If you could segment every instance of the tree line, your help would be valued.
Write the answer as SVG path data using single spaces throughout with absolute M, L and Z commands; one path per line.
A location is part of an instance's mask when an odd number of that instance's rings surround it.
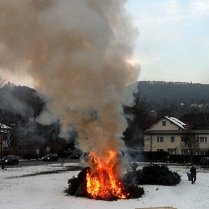
M 137 85 L 140 90 L 141 96 L 146 98 L 149 105 L 149 111 L 156 115 L 162 116 L 167 115 L 173 116 L 179 118 L 183 115 L 187 113 L 204 112 L 209 112 L 209 86 L 208 84 L 177 82 L 152 81 L 141 81 L 134 84 Z
M 46 107 L 46 103 L 36 90 L 25 86 L 16 86 L 10 83 L 2 85 L 0 89 L 0 122 L 13 128 L 12 138 L 12 142 L 11 144 L 15 152 L 15 147 L 31 154 L 37 148 L 41 148 L 40 152 L 44 154 L 46 146 L 50 146 L 52 152 L 62 152 L 69 147 L 72 147 L 78 133 L 75 130 L 71 135 L 69 139 L 59 138 L 60 128 L 59 120 L 58 122 L 48 125 L 42 125 L 37 122 L 37 118 Z M 164 88 L 169 89 L 173 92 L 175 91 L 171 90 L 174 86 L 178 86 L 178 89 L 181 89 L 178 85 L 183 86 L 198 85 L 196 84 L 190 84 L 160 83 L 138 82 L 134 92 L 133 93 L 133 104 L 130 106 L 124 106 L 124 117 L 126 118 L 128 126 L 124 131 L 122 139 L 123 139 L 128 147 L 135 148 L 139 148 L 143 147 L 143 134 L 145 127 L 149 124 L 150 120 L 153 116 L 153 107 L 157 108 L 155 117 L 167 115 L 173 116 L 177 115 L 180 111 L 178 108 L 184 108 L 182 107 L 178 107 L 176 111 L 176 105 L 171 105 L 173 97 L 177 100 L 182 101 L 174 96 L 170 96 L 175 94 L 171 92 L 165 102 L 163 98 L 167 96 L 166 92 Z M 185 113 L 191 112 L 191 109 L 185 107 Z M 184 95 L 184 103 L 190 96 L 188 95 Z M 153 106 L 153 102 L 157 103 L 157 106 Z M 180 90 L 176 91 L 180 94 Z M 205 101 L 207 101 L 207 97 L 205 97 Z
M 42 125 L 37 122 L 37 118 L 40 114 L 46 107 L 46 103 L 36 90 L 25 86 L 16 86 L 10 83 L 0 86 L 0 123 L 4 124 L 12 128 L 11 145 L 12 149 L 9 151 L 17 154 L 26 156 L 30 153 L 34 153 L 38 147 L 41 154 L 46 152 L 45 148 L 50 146 L 52 152 L 64 152 L 67 148 L 71 148 L 74 146 L 74 142 L 78 135 L 75 130 L 69 137 L 69 139 L 66 139 L 59 137 L 60 129 L 60 125 L 58 121 L 49 125 Z M 145 98 L 141 98 L 139 91 L 133 93 L 134 98 L 134 102 L 132 106 L 124 106 L 124 115 L 126 118 L 128 125 L 127 129 L 123 132 L 123 139 L 129 147 L 138 146 L 142 146 L 143 130 L 146 118 L 148 114 L 148 105 Z
M 13 154 L 17 154 L 26 158 L 30 158 L 36 156 L 39 152 L 41 156 L 46 153 L 46 147 L 50 146 L 51 152 L 62 153 L 64 150 L 72 145 L 68 144 L 65 139 L 59 137 L 60 127 L 59 122 L 53 123 L 49 125 L 42 125 L 37 122 L 37 118 L 44 109 L 46 104 L 42 97 L 41 98 L 36 90 L 25 86 L 16 86 L 10 83 L 3 85 L 0 89 L 0 123 L 4 124 L 12 128 L 11 141 L 10 143 L 11 147 L 9 152 Z M 40 151 L 36 152 L 37 148 Z

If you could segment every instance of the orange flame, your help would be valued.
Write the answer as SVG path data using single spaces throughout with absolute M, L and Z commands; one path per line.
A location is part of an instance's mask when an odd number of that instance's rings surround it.
M 87 189 L 88 195 L 89 193 L 92 198 L 99 199 L 109 199 L 114 197 L 115 198 L 121 199 L 128 198 L 129 194 L 125 192 L 124 193 L 124 188 L 117 175 L 116 169 L 117 165 L 117 159 L 116 152 L 109 150 L 108 153 L 108 157 L 104 160 L 102 162 L 102 159 L 98 157 L 95 153 L 91 152 L 89 156 L 92 160 L 95 167 L 87 172 L 86 178 L 87 184 Z

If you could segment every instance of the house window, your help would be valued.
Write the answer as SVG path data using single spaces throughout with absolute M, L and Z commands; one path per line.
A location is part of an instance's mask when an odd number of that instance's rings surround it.
M 172 135 L 171 140 L 172 143 L 175 142 L 175 136 L 174 138 Z
M 8 136 L 9 138 L 8 134 L 9 133 L 3 133 L 3 140 L 8 140 Z
M 162 126 L 166 126 L 166 121 L 162 121 Z
M 187 141 L 187 137 L 181 137 L 181 142 L 183 142 Z
M 163 149 L 157 149 L 158 152 L 163 152 L 165 150 Z
M 200 144 L 201 143 L 207 143 L 207 137 L 197 137 L 197 138 Z
M 181 149 L 182 155 L 188 155 L 188 150 L 186 149 Z
M 157 137 L 157 142 L 164 142 L 164 138 L 162 137 Z
M 206 155 L 206 151 L 202 150 L 200 150 L 199 153 L 199 155 Z

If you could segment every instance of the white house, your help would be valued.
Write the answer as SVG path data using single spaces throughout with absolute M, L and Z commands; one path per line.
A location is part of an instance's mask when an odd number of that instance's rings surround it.
M 166 151 L 170 153 L 171 154 L 188 154 L 187 150 L 183 149 L 181 146 L 182 139 L 183 135 L 187 133 L 188 132 L 187 127 L 185 123 L 173 117 L 164 116 L 153 123 L 146 128 L 144 138 L 144 151 Z M 190 130 L 189 129 L 190 133 L 195 134 L 199 141 L 199 153 L 197 154 L 201 154 L 204 155 L 209 149 L 209 130 Z

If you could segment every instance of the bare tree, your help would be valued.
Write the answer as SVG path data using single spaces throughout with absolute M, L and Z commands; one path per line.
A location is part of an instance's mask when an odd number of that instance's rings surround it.
M 182 136 L 181 147 L 183 149 L 187 150 L 189 155 L 190 155 L 191 163 L 193 162 L 193 157 L 199 150 L 199 141 L 197 135 L 193 132 L 187 130 Z

